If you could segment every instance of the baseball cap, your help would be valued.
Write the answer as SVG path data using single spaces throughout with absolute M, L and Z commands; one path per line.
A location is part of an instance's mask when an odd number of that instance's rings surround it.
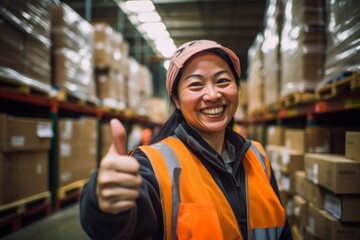
M 169 68 L 167 72 L 166 79 L 166 86 L 168 94 L 170 97 L 173 84 L 180 70 L 188 59 L 194 55 L 204 50 L 217 48 L 222 50 L 228 55 L 232 62 L 235 70 L 239 77 L 241 72 L 240 67 L 240 62 L 238 58 L 234 52 L 228 48 L 224 47 L 216 42 L 209 40 L 196 40 L 189 42 L 185 43 L 178 48 L 171 58 Z

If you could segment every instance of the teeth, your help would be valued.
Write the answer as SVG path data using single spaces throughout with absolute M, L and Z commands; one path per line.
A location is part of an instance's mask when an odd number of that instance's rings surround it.
M 213 115 L 215 115 L 221 113 L 223 111 L 223 107 L 220 107 L 216 108 L 206 109 L 202 110 L 202 113 Z

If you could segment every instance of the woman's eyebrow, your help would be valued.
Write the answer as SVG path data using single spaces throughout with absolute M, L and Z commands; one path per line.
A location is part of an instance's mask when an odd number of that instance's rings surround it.
M 200 74 L 192 74 L 188 76 L 184 79 L 186 80 L 190 78 L 202 78 L 204 77 Z M 218 72 L 213 75 L 215 77 L 217 77 L 225 73 L 225 74 L 229 74 L 229 71 L 226 70 L 222 70 Z
M 222 70 L 214 74 L 215 77 L 217 77 L 222 74 L 227 73 L 225 74 L 229 74 L 229 71 L 225 70 Z
M 204 77 L 200 74 L 192 74 L 188 76 L 184 79 L 186 80 L 190 78 L 194 78 L 192 77 L 197 78 L 202 78 Z

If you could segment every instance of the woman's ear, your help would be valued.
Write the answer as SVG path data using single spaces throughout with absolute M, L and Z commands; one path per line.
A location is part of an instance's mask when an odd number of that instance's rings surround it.
M 175 104 L 177 109 L 180 110 L 180 106 L 177 96 L 172 95 L 171 97 Z

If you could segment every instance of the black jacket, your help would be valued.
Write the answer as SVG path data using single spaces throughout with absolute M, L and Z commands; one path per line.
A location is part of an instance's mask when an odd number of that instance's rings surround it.
M 140 188 L 140 195 L 135 208 L 126 212 L 116 215 L 107 214 L 102 212 L 99 208 L 95 192 L 97 170 L 91 177 L 88 183 L 84 188 L 80 200 L 80 216 L 82 227 L 91 239 L 143 239 L 150 236 L 154 239 L 163 239 L 163 221 L 162 208 L 159 195 L 159 186 L 152 168 L 148 159 L 140 150 L 136 150 L 133 156 L 138 160 L 141 166 L 140 173 L 143 179 L 143 182 Z M 236 150 L 236 159 L 233 164 L 233 174 L 229 173 L 226 168 L 220 155 L 213 149 L 189 126 L 184 122 L 175 129 L 175 137 L 179 138 L 187 147 L 191 152 L 199 158 L 206 167 L 217 183 L 220 188 L 223 192 L 232 208 L 244 239 L 247 239 L 247 223 L 245 195 L 244 170 L 241 160 L 250 146 L 250 141 L 243 138 L 228 128 L 226 132 L 226 139 L 234 145 Z M 290 228 L 286 220 L 280 239 L 292 239 Z M 271 185 L 279 198 L 278 189 L 274 174 L 272 172 Z

